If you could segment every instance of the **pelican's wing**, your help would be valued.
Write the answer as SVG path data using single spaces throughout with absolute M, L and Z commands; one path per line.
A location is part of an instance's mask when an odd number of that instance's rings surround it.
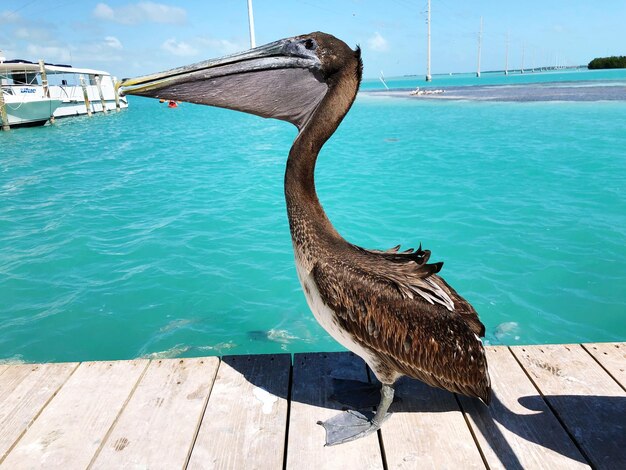
M 470 327 L 474 333 L 482 337 L 485 333 L 485 327 L 480 321 L 474 308 L 437 274 L 443 266 L 443 262 L 427 263 L 432 253 L 428 250 L 423 250 L 420 243 L 418 250 L 410 249 L 400 252 L 400 244 L 386 251 L 374 250 L 368 250 L 352 245 L 361 252 L 368 255 L 364 260 L 366 270 L 378 276 L 389 279 L 406 299 L 413 299 L 418 296 L 432 305 L 437 304 L 441 305 L 450 311 L 457 312 Z
M 398 290 L 395 281 L 354 264 L 335 260 L 319 260 L 314 266 L 311 273 L 322 300 L 336 314 L 334 319 L 340 328 L 348 333 L 362 348 L 373 352 L 376 359 L 370 365 L 380 380 L 394 382 L 394 372 L 419 379 L 431 385 L 489 401 L 490 386 L 484 349 L 480 340 L 463 316 L 440 305 L 427 302 L 421 296 L 410 299 L 403 296 Z

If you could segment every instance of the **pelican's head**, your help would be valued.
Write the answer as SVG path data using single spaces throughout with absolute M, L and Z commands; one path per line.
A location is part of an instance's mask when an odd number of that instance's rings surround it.
M 341 72 L 351 66 L 360 81 L 361 67 L 359 48 L 354 52 L 343 42 L 328 34 L 318 32 L 281 40 L 243 52 L 163 72 L 126 80 L 120 85 L 123 93 L 216 106 L 288 121 L 300 128 L 304 126 Z

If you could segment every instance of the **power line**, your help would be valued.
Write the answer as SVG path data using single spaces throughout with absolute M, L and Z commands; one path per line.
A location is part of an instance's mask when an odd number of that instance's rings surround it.
M 25 3 L 25 4 L 18 8 L 8 13 L 6 16 L 7 17 L 11 16 L 22 10 L 28 6 L 36 2 L 38 0 L 32 0 L 30 1 Z

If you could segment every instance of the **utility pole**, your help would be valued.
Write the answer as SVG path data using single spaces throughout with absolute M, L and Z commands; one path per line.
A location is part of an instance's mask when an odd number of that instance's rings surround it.
M 427 9 L 427 64 L 426 81 L 428 82 L 432 80 L 431 71 L 431 0 L 428 0 Z
M 481 15 L 480 20 L 480 29 L 478 37 L 478 56 L 477 71 L 476 76 L 479 77 L 481 76 L 480 70 L 481 66 L 481 48 L 482 44 L 483 26 L 483 18 Z
M 508 75 L 508 59 L 509 39 L 509 35 L 508 30 L 506 35 L 505 52 L 505 69 L 504 74 L 507 75 Z
M 255 48 L 256 46 L 255 36 L 254 23 L 252 0 L 248 0 L 248 10 L 249 24 L 250 40 L 250 44 L 251 48 Z

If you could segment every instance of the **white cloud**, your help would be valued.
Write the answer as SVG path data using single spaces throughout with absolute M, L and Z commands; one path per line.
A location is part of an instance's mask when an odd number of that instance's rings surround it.
M 52 29 L 48 29 L 44 28 L 30 26 L 28 27 L 19 27 L 14 30 L 13 34 L 14 38 L 40 42 L 48 41 L 54 38 L 54 33 Z
M 93 12 L 93 16 L 97 18 L 113 21 L 115 21 L 115 12 L 111 7 L 106 4 L 102 3 L 98 3 L 95 8 Z
M 185 24 L 187 12 L 183 8 L 152 2 L 139 2 L 115 8 L 110 7 L 107 3 L 98 3 L 93 12 L 94 17 L 123 24 L 135 24 L 143 22 L 149 22 L 173 24 Z
M 113 49 L 117 49 L 119 50 L 123 49 L 122 43 L 119 40 L 119 39 L 113 36 L 108 36 L 104 38 L 104 44 L 109 47 Z
M 198 50 L 183 41 L 178 42 L 175 38 L 170 38 L 163 43 L 161 47 L 164 50 L 174 55 L 179 56 L 192 56 L 197 54 Z
M 73 58 L 76 63 L 83 62 L 87 63 L 94 62 L 118 62 L 124 60 L 123 51 L 123 46 L 120 40 L 113 36 L 106 36 L 103 40 L 83 43 L 77 45 L 72 48 L 72 54 Z
M 7 10 L 5 11 L 1 11 L 0 14 L 0 24 L 6 24 L 17 23 L 21 22 L 21 18 L 19 14 Z
M 71 53 L 67 47 L 53 46 L 55 45 L 42 46 L 33 44 L 29 44 L 26 49 L 29 58 L 34 61 L 39 59 L 43 59 L 47 62 L 56 63 L 69 63 L 71 59 Z
M 375 32 L 374 35 L 367 40 L 368 45 L 373 51 L 383 52 L 388 50 L 389 46 L 387 41 L 379 32 Z

